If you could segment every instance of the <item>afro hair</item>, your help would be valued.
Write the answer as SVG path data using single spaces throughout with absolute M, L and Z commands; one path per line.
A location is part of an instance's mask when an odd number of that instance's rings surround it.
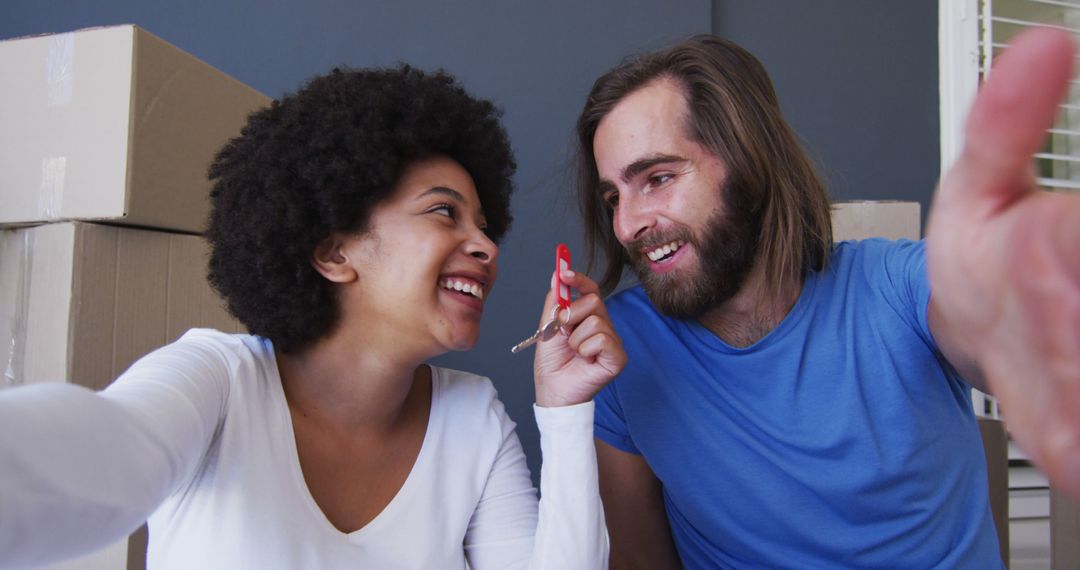
M 333 233 L 363 233 L 374 207 L 393 193 L 396 184 L 408 164 L 437 154 L 458 161 L 473 178 L 488 226 L 486 232 L 497 243 L 510 226 L 509 203 L 516 166 L 506 133 L 499 121 L 501 113 L 491 102 L 470 96 L 449 74 L 439 71 L 428 73 L 403 64 L 396 68 L 354 70 L 337 68 L 311 80 L 299 90 L 252 114 L 240 134 L 221 148 L 209 170 L 212 209 L 206 234 L 211 249 L 207 279 L 226 301 L 229 311 L 253 333 L 269 339 L 283 352 L 298 352 L 326 334 L 336 323 L 340 313 L 332 287 L 313 267 L 309 259 L 317 245 Z

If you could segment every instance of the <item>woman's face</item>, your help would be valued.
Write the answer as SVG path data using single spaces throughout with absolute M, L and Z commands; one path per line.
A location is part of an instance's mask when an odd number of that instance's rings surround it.
M 405 346 L 418 346 L 435 354 L 451 350 L 467 350 L 476 343 L 485 302 L 495 282 L 498 248 L 486 235 L 484 214 L 471 176 L 455 160 L 437 155 L 417 162 L 407 167 L 391 196 L 376 206 L 371 215 L 368 232 L 345 246 L 354 249 L 358 276 L 356 294 L 346 300 L 365 323 L 378 327 Z

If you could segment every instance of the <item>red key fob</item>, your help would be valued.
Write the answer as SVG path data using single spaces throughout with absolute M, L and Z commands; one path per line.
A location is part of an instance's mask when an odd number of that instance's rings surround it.
M 565 309 L 569 308 L 571 300 L 570 293 L 570 287 L 564 283 L 561 277 L 561 272 L 570 268 L 571 258 L 569 249 L 565 244 L 561 243 L 557 245 L 556 254 L 556 284 L 557 302 L 560 309 Z

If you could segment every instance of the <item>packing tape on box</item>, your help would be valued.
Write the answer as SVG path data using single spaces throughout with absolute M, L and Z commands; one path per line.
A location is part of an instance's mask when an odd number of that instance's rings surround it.
M 6 365 L 4 369 L 3 381 L 6 387 L 24 383 L 26 338 L 28 321 L 30 286 L 33 265 L 34 231 L 24 231 L 17 255 L 18 259 L 18 266 L 16 276 L 16 295 L 13 316 L 10 323 L 11 333 Z
M 73 97 L 75 40 L 75 34 L 70 32 L 52 36 L 50 40 L 49 51 L 46 61 L 46 74 L 48 90 L 48 106 L 65 105 L 69 104 Z
M 74 93 L 75 69 L 74 65 L 75 51 L 75 33 L 56 34 L 50 38 L 49 51 L 46 60 L 46 74 L 48 106 L 63 106 L 72 103 Z M 38 212 L 41 219 L 52 222 L 60 218 L 66 174 L 66 156 L 45 158 L 42 162 Z
M 49 157 L 42 160 L 40 190 L 38 194 L 39 199 L 38 210 L 41 219 L 49 221 L 55 221 L 59 219 L 62 211 L 62 207 L 67 166 L 65 157 Z

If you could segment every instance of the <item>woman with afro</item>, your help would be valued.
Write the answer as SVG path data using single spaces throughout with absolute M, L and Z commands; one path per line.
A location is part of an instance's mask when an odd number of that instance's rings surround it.
M 121 539 L 149 518 L 148 567 L 173 569 L 240 568 L 606 568 L 607 547 L 592 438 L 592 396 L 622 368 L 626 358 L 591 279 L 568 271 L 562 278 L 580 292 L 561 334 L 537 346 L 535 359 L 536 413 L 544 459 L 539 502 L 514 427 L 487 378 L 424 364 L 430 357 L 475 345 L 483 308 L 497 277 L 498 241 L 508 229 L 514 159 L 494 105 L 471 97 L 448 75 L 402 66 L 396 69 L 334 70 L 251 116 L 241 134 L 222 149 L 210 169 L 212 211 L 206 236 L 210 244 L 209 279 L 250 335 L 196 329 L 140 360 L 102 393 L 67 384 L 26 386 L 0 393 L 0 434 L 33 433 L 28 437 L 0 437 L 0 568 L 35 566 L 87 553 Z M 545 316 L 555 304 L 548 293 Z

